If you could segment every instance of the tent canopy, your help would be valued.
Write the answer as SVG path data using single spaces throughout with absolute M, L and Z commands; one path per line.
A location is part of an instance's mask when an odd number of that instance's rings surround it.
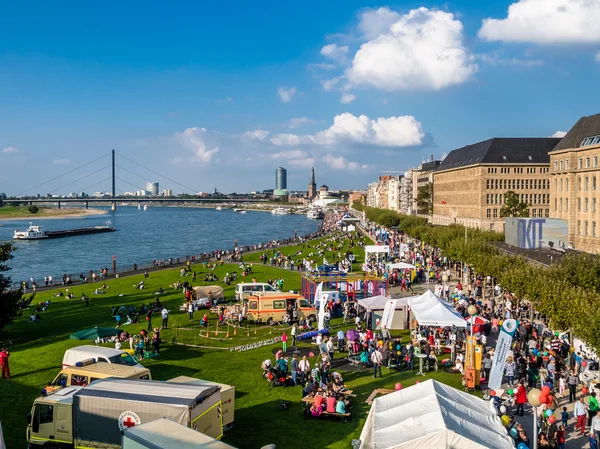
M 466 328 L 467 324 L 463 318 L 451 305 L 428 290 L 422 296 L 407 298 L 407 302 L 418 323 L 423 326 L 455 326 L 461 328 Z
M 224 298 L 224 289 L 220 286 L 213 285 L 211 286 L 199 286 L 193 287 L 194 291 L 195 291 L 198 298 L 207 297 L 211 296 L 213 299 L 217 299 Z
M 398 263 L 393 263 L 388 265 L 388 268 L 392 270 L 395 269 L 415 269 L 415 266 L 411 264 L 403 262 L 396 262 Z
M 111 328 L 94 327 L 92 328 L 80 331 L 71 335 L 69 339 L 80 340 L 95 340 L 99 338 L 105 338 L 114 336 L 119 334 L 123 331 L 121 329 Z
M 485 449 L 492 447 L 496 449 L 514 449 L 514 445 L 491 404 L 481 399 L 432 379 L 378 398 L 374 401 L 360 436 L 360 449 Z
M 358 303 L 359 306 L 365 308 L 368 312 L 375 310 L 384 310 L 385 308 L 386 302 L 392 298 L 381 295 L 359 299 Z M 407 305 L 407 298 L 398 298 L 396 305 L 396 310 L 400 310 Z

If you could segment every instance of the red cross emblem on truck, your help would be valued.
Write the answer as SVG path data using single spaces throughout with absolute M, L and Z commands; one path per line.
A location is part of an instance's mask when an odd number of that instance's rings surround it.
M 136 424 L 132 419 L 131 417 L 127 417 L 123 422 L 123 426 L 127 428 L 129 428 L 135 426 Z
M 141 420 L 138 415 L 134 412 L 130 411 L 125 411 L 119 416 L 118 421 L 118 426 L 121 431 L 125 431 L 131 428 L 141 424 Z

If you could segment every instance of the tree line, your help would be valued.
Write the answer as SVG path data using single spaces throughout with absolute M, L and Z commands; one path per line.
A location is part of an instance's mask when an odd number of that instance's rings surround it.
M 552 328 L 565 331 L 572 329 L 575 335 L 600 351 L 600 257 L 590 254 L 578 252 L 571 252 L 549 266 L 532 265 L 528 260 L 522 257 L 503 253 L 493 244 L 504 240 L 504 235 L 496 232 L 469 228 L 465 231 L 465 227 L 461 225 L 443 226 L 432 226 L 425 218 L 403 215 L 392 211 L 368 207 L 360 204 L 354 204 L 353 209 L 364 212 L 367 219 L 385 227 L 396 228 L 407 235 L 441 249 L 444 255 L 450 259 L 465 262 L 478 273 L 493 276 L 501 287 L 531 302 L 538 311 L 550 318 Z

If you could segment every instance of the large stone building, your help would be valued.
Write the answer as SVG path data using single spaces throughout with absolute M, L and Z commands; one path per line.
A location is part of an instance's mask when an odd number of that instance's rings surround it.
M 430 215 L 427 210 L 418 207 L 417 202 L 419 188 L 424 187 L 433 182 L 433 174 L 442 162 L 439 160 L 434 160 L 432 156 L 429 161 L 422 163 L 417 169 L 413 169 L 412 174 L 412 188 L 413 210 L 416 215 L 430 219 Z
M 598 227 L 600 223 L 599 194 L 598 183 L 600 183 L 600 113 L 592 116 L 582 117 L 557 145 L 550 154 L 550 174 L 551 200 L 550 217 L 568 220 L 568 235 L 569 243 L 573 248 L 590 252 L 600 252 L 600 231 Z
M 307 196 L 308 200 L 312 201 L 317 195 L 314 167 L 312 167 L 310 180 L 308 186 L 308 191 Z
M 440 225 L 462 224 L 469 227 L 475 227 L 499 231 L 504 230 L 504 220 L 500 216 L 500 210 L 504 204 L 504 195 L 509 191 L 514 191 L 522 201 L 529 205 L 529 217 L 549 217 L 550 210 L 549 153 L 559 142 L 559 138 L 494 138 L 451 151 L 433 174 L 434 192 L 433 212 L 432 223 Z

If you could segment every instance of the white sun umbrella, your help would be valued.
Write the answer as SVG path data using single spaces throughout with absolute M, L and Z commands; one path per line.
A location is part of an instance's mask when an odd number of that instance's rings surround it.
M 392 269 L 415 269 L 415 266 L 411 264 L 403 262 L 398 262 L 400 263 L 393 263 L 388 265 L 389 268 Z

